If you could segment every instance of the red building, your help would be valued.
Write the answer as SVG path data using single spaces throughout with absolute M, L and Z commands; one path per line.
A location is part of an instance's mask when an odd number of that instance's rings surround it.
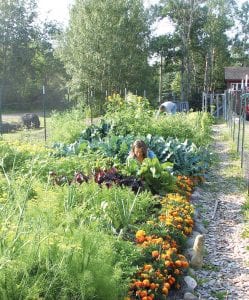
M 237 90 L 241 90 L 242 84 L 242 79 L 243 81 L 243 87 L 245 87 L 245 85 L 246 75 L 248 78 L 247 83 L 247 87 L 249 87 L 249 67 L 225 67 L 225 76 L 226 88 L 228 89 Z

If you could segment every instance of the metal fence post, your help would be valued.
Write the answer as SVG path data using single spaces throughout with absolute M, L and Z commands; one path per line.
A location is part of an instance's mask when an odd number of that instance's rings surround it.
M 237 151 L 239 154 L 240 150 L 240 136 L 241 132 L 240 131 L 241 127 L 241 123 L 242 107 L 242 96 L 243 98 L 242 94 L 239 99 L 239 114 L 238 127 L 237 142 Z
M 46 103 L 45 99 L 46 101 L 45 96 L 46 98 L 45 93 L 46 95 L 45 91 L 45 87 L 43 84 L 43 110 L 44 126 L 44 136 L 45 144 L 47 139 L 46 123 Z
M 0 85 L 0 134 L 2 137 L 3 131 L 2 116 L 2 88 Z

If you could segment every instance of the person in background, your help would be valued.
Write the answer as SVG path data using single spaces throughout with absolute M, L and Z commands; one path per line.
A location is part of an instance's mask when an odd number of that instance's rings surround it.
M 147 147 L 147 146 L 143 140 L 136 140 L 132 145 L 131 150 L 127 159 L 135 159 L 139 162 L 142 163 L 145 158 L 152 158 L 156 157 L 155 153 Z
M 175 103 L 171 101 L 166 101 L 161 104 L 160 103 L 159 109 L 157 113 L 157 115 L 158 117 L 160 113 L 166 113 L 174 115 L 176 113 L 177 107 Z

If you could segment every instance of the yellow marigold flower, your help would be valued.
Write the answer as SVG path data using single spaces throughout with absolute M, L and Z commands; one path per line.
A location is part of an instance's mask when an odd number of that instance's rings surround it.
M 146 234 L 144 230 L 138 230 L 136 233 L 136 238 L 138 238 L 142 236 L 145 236 Z

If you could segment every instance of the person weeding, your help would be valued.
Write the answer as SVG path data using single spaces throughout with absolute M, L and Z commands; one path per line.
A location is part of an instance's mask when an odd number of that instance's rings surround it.
M 142 163 L 145 158 L 152 158 L 156 157 L 155 153 L 147 147 L 146 143 L 142 140 L 136 140 L 132 145 L 131 150 L 127 158 L 128 159 L 135 159 L 139 162 Z
M 157 114 L 158 117 L 160 113 L 166 113 L 174 115 L 176 113 L 177 107 L 175 103 L 171 101 L 166 101 L 161 104 L 160 104 Z

